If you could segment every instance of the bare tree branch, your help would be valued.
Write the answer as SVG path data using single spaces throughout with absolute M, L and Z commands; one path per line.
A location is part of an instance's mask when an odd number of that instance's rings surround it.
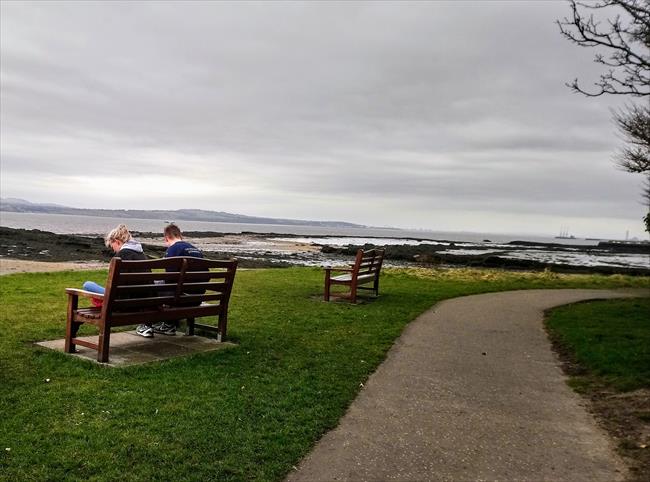
M 650 96 L 650 0 L 601 0 L 590 3 L 569 0 L 572 17 L 557 21 L 561 34 L 573 43 L 581 47 L 593 47 L 601 49 L 608 53 L 595 52 L 594 61 L 608 68 L 593 85 L 597 88 L 590 91 L 582 88 L 577 78 L 566 84 L 575 92 L 590 97 L 597 97 L 605 94 L 612 95 L 628 95 L 636 98 Z M 623 135 L 626 145 L 617 152 L 614 158 L 619 167 L 628 172 L 646 174 L 642 193 L 650 208 L 650 104 L 646 101 L 642 106 L 631 104 L 621 110 L 613 112 L 613 119 L 619 130 Z M 594 18 L 594 13 L 612 13 L 604 26 Z M 650 233 L 650 210 L 644 218 L 646 230 Z
M 629 172 L 640 173 L 650 173 L 650 107 L 646 106 L 631 105 L 622 110 L 613 112 L 613 118 L 619 130 L 623 135 L 628 146 L 619 151 L 615 158 L 618 164 L 625 170 Z
M 590 4 L 569 0 L 572 13 L 572 17 L 557 22 L 563 36 L 575 44 L 584 47 L 598 47 L 609 51 L 607 60 L 602 53 L 595 53 L 594 61 L 611 68 L 608 72 L 601 74 L 600 80 L 594 83 L 598 90 L 589 91 L 581 87 L 576 79 L 568 85 L 576 92 L 592 97 L 596 97 L 605 94 L 644 96 L 650 96 L 650 8 L 647 0 L 603 0 Z M 602 10 L 610 8 L 617 12 L 613 20 L 608 20 L 605 27 L 594 18 L 594 14 L 584 15 L 581 10 Z M 626 14 L 626 22 L 621 18 L 621 11 Z

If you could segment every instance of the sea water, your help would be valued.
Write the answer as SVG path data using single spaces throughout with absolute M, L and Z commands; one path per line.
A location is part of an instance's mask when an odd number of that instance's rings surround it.
M 588 253 L 570 246 L 596 246 L 598 241 L 578 239 L 556 239 L 552 237 L 486 233 L 409 230 L 390 228 L 364 227 L 333 227 L 266 224 L 230 223 L 178 220 L 178 224 L 185 231 L 228 233 L 236 234 L 246 232 L 277 235 L 276 239 L 282 239 L 282 235 L 300 235 L 289 239 L 294 242 L 311 243 L 322 245 L 339 246 L 373 244 L 380 246 L 405 244 L 416 245 L 431 242 L 449 246 L 440 254 L 492 254 L 503 258 L 536 260 L 541 262 L 567 264 L 577 266 L 598 266 L 631 267 L 650 269 L 650 256 L 646 254 L 624 253 L 612 253 L 595 250 Z M 174 220 L 161 220 L 52 214 L 0 212 L 0 225 L 14 228 L 37 229 L 62 234 L 76 234 L 103 235 L 121 223 L 125 223 L 131 231 L 161 233 L 165 225 Z M 321 253 L 302 253 L 300 257 L 293 259 L 293 263 L 310 265 L 327 263 Z M 506 244 L 515 241 L 524 241 L 544 243 L 560 243 L 568 246 L 560 251 L 541 246 L 514 246 Z M 269 250 L 263 241 L 254 248 L 244 243 L 240 249 L 242 257 L 254 257 L 257 251 L 267 254 Z M 211 250 L 216 249 L 197 238 L 196 243 L 203 249 Z M 228 250 L 237 253 L 238 245 L 229 245 Z
M 488 240 L 494 242 L 505 243 L 516 240 L 540 242 L 563 242 L 561 244 L 594 245 L 598 242 L 579 239 L 556 240 L 552 237 L 512 234 L 495 234 L 472 232 L 458 232 L 415 230 L 375 227 L 339 227 L 305 226 L 270 224 L 233 223 L 175 220 L 164 220 L 129 218 L 103 217 L 76 215 L 32 213 L 0 212 L 0 225 L 13 228 L 36 229 L 62 234 L 81 234 L 104 235 L 119 224 L 125 223 L 131 231 L 160 233 L 169 222 L 176 222 L 183 231 L 215 232 L 220 233 L 240 233 L 244 232 L 286 234 L 312 236 L 327 236 L 387 238 L 404 238 L 428 240 L 441 240 L 478 243 Z

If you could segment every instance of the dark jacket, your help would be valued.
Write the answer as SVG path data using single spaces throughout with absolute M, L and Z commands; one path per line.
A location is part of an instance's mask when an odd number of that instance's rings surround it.
M 120 258 L 124 260 L 146 260 L 147 258 L 144 253 L 129 249 L 121 249 L 115 256 Z
M 147 258 L 143 251 L 141 244 L 138 241 L 130 240 L 123 244 L 122 248 L 114 255 L 126 261 L 137 260 L 146 260 Z M 133 294 L 126 296 L 117 294 L 116 297 L 121 299 L 128 298 L 132 298 L 153 296 L 157 293 L 154 291 L 144 290 L 146 291 L 141 291 L 137 294 Z M 143 269 L 131 268 L 129 272 L 144 272 L 148 273 L 152 271 L 149 269 L 141 270 Z
M 176 242 L 171 246 L 167 249 L 164 257 L 169 258 L 167 257 L 187 256 L 192 257 L 203 258 L 203 253 L 197 248 L 191 244 L 185 241 L 180 240 Z
M 115 256 L 120 258 L 124 260 L 146 260 L 147 258 L 143 251 L 141 244 L 135 240 L 131 239 L 122 245 L 122 247 Z

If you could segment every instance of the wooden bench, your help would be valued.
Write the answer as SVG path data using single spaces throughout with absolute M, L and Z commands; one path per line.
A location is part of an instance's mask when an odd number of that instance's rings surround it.
M 348 268 L 335 268 L 337 267 L 326 268 L 325 275 L 325 288 L 324 297 L 325 301 L 330 301 L 331 285 L 343 285 L 351 287 L 349 293 L 338 296 L 344 298 L 349 298 L 352 303 L 356 303 L 357 294 L 357 290 L 369 290 L 374 291 L 375 296 L 378 296 L 379 282 L 379 277 L 385 250 L 383 249 L 371 249 L 366 251 L 359 249 L 356 256 L 354 265 Z M 346 272 L 347 274 L 332 276 L 332 272 Z M 372 284 L 372 287 L 365 287 L 364 284 Z
M 218 341 L 226 340 L 228 306 L 237 266 L 237 260 L 220 261 L 188 257 L 179 257 L 142 261 L 126 261 L 116 257 L 111 260 L 105 294 L 101 295 L 78 289 L 67 288 L 68 301 L 65 349 L 66 353 L 74 353 L 76 344 L 98 350 L 97 361 L 108 362 L 111 328 L 142 323 L 172 322 L 187 319 L 187 335 L 194 335 L 195 327 L 207 331 L 216 332 Z M 93 343 L 77 338 L 78 328 L 85 323 L 97 326 L 99 330 L 98 343 Z M 102 307 L 79 307 L 79 297 L 103 299 Z M 217 326 L 195 323 L 195 318 L 216 316 L 218 320 Z

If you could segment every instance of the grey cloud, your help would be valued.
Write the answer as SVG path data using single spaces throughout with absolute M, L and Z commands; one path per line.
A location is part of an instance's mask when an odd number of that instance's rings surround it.
M 605 170 L 612 169 L 609 157 L 618 142 L 612 131 L 608 109 L 620 100 L 586 99 L 571 94 L 563 83 L 576 76 L 595 77 L 598 71 L 588 52 L 573 47 L 561 38 L 553 21 L 569 13 L 566 4 L 546 2 L 412 2 L 284 3 L 177 2 L 98 3 L 62 2 L 2 3 L 2 170 L 7 174 L 58 175 L 74 171 L 103 176 L 124 169 L 139 175 L 174 168 L 174 158 L 182 159 L 186 179 L 205 179 L 212 172 L 227 172 L 233 180 L 245 179 L 262 190 L 294 195 L 297 203 L 311 192 L 341 196 L 417 197 L 423 205 L 494 205 L 497 210 L 559 211 L 539 203 L 546 198 L 589 204 L 589 213 L 613 210 L 620 214 L 631 181 L 616 183 L 616 192 L 608 188 Z M 582 182 L 583 171 L 566 167 L 575 161 L 599 166 L 590 183 Z M 326 205 L 313 206 L 316 217 L 329 218 Z M 206 198 L 200 207 L 217 209 Z

